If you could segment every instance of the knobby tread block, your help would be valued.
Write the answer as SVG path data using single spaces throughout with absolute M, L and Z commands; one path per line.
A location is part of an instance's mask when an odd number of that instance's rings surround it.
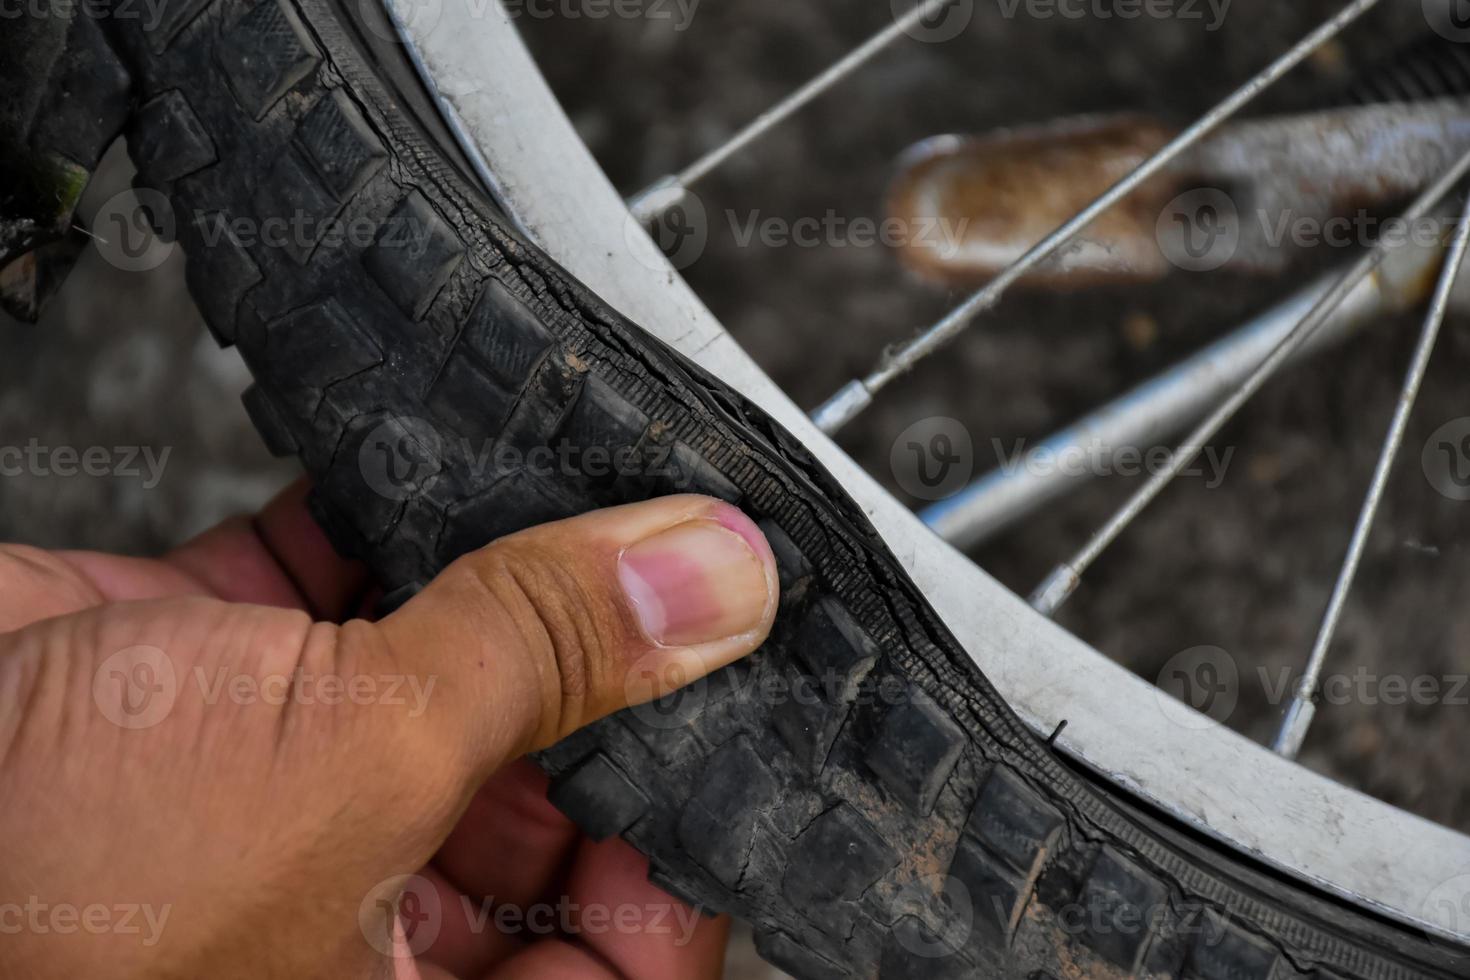
M 780 785 L 749 739 L 743 737 L 726 744 L 711 756 L 702 778 L 679 820 L 678 836 L 686 852 L 705 870 L 728 887 L 737 888 L 747 866 L 762 813 L 776 802 Z
M 798 629 L 795 647 L 806 666 L 820 680 L 828 698 L 835 703 L 849 703 L 856 695 L 860 684 L 877 662 L 879 655 L 877 645 L 835 598 L 824 596 L 808 610 Z
M 394 210 L 384 223 L 371 247 L 364 253 L 363 262 L 375 281 L 405 315 L 416 321 L 423 317 L 432 301 L 463 257 L 464 245 L 447 223 L 429 204 L 420 192 L 414 190 Z
M 339 212 L 341 203 L 321 182 L 300 151 L 292 148 L 278 158 L 256 192 L 253 211 L 265 222 L 272 222 L 280 232 L 270 244 L 279 244 L 298 264 L 304 264 L 328 230 L 331 221 Z
M 137 87 L 137 136 L 130 147 L 147 180 L 164 184 L 178 214 L 190 288 L 217 337 L 236 344 L 258 380 L 245 403 L 274 451 L 298 451 L 315 483 L 310 507 L 338 548 L 375 568 L 390 606 L 407 600 L 449 561 L 503 534 L 610 504 L 678 491 L 705 492 L 744 507 L 765 529 L 781 574 L 782 604 L 770 641 L 737 668 L 654 706 L 671 724 L 626 712 L 578 732 L 541 755 L 554 803 L 596 839 L 621 834 L 651 857 L 650 878 L 696 904 L 751 920 L 761 954 L 801 978 L 1129 976 L 1246 980 L 1296 964 L 1342 980 L 1441 980 L 1470 974 L 1467 957 L 1265 878 L 1225 854 L 1156 829 L 1108 791 L 1069 770 L 1013 716 L 840 487 L 787 433 L 724 384 L 645 335 L 526 243 L 424 134 L 400 97 L 403 66 L 359 49 L 356 5 L 294 0 L 168 0 L 156 31 L 116 18 L 105 24 Z M 230 223 L 281 214 L 370 216 L 373 233 L 347 253 L 307 238 L 293 252 L 243 245 Z M 962 884 L 976 907 L 961 945 L 934 951 L 936 921 L 964 920 L 948 897 Z M 1225 941 L 1206 949 L 1181 929 L 1184 911 L 1208 908 L 1230 927 Z M 608 480 L 584 467 L 586 449 L 631 446 L 633 466 Z M 883 683 L 906 695 L 898 700 L 868 697 Z M 1078 908 L 1097 911 L 1080 927 L 1062 915 Z
M 141 178 L 150 186 L 164 188 L 177 179 L 196 172 L 216 162 L 216 151 L 212 141 L 182 93 L 175 89 L 161 94 L 142 107 L 135 118 L 130 137 L 130 148 Z
M 966 832 L 1002 860 L 1014 871 L 1025 877 L 1034 875 L 1050 844 L 1063 824 L 1062 815 L 1008 769 L 996 768 L 985 781 L 965 828 Z
M 767 519 L 759 522 L 759 526 L 772 550 L 777 566 L 782 595 L 781 600 L 784 605 L 793 605 L 804 598 L 813 569 L 811 565 L 792 540 L 777 524 Z
M 158 0 L 156 23 L 152 29 L 144 32 L 149 49 L 155 54 L 162 54 L 180 33 L 200 15 L 206 7 L 210 6 L 211 0 Z
M 889 710 L 876 736 L 867 748 L 866 762 L 888 788 L 918 815 L 926 815 L 933 809 L 938 796 L 958 762 L 967 741 L 962 729 L 926 695 L 919 692 Z
M 493 278 L 487 279 L 463 328 L 460 343 L 466 351 L 471 352 L 484 367 L 488 376 L 505 391 L 518 390 L 555 341 L 549 329 L 538 321 L 532 311 L 500 282 Z
M 757 931 L 755 939 L 757 951 L 768 961 L 779 968 L 804 980 L 848 980 L 849 975 L 842 967 L 813 950 L 804 942 L 781 930 Z
M 442 444 L 435 433 L 416 420 L 385 413 L 375 413 L 354 418 L 348 425 L 332 463 L 320 482 L 322 494 L 343 505 L 344 516 L 366 540 L 380 541 L 396 526 L 409 502 L 438 480 L 444 465 Z
M 187 254 L 185 273 L 187 282 L 215 339 L 223 345 L 233 344 L 238 338 L 240 309 L 247 293 L 264 279 L 262 273 L 232 228 L 230 216 L 221 210 L 199 213 L 193 221 L 182 226 L 181 233 Z
M 266 327 L 268 354 L 281 367 L 279 383 L 315 391 L 381 363 L 383 356 L 380 346 L 366 331 L 353 322 L 341 305 L 334 299 L 289 313 L 268 323 Z
M 742 497 L 740 489 L 729 479 L 685 443 L 679 442 L 674 445 L 669 459 L 671 472 L 672 489 L 684 493 L 698 493 L 718 498 L 731 503 L 739 503 Z
M 884 949 L 879 974 L 882 980 L 982 980 L 993 975 L 986 972 L 964 956 L 943 936 L 934 934 L 915 916 L 904 916 L 893 928 Z
M 582 510 L 553 484 L 522 472 L 506 475 L 484 493 L 452 505 L 446 511 L 445 532 L 440 550 L 443 560 L 448 562 L 497 538 L 524 528 L 573 516 Z
M 683 756 L 698 751 L 701 746 L 685 716 L 680 699 L 673 696 L 659 699 L 638 712 L 624 716 L 623 721 L 633 735 L 662 765 L 669 766 L 676 764 Z M 664 716 L 656 722 L 649 716 Z
M 687 882 L 670 876 L 658 868 L 651 865 L 648 880 L 667 894 L 680 901 L 703 916 L 709 918 L 722 914 L 723 909 L 719 904 L 719 899 L 701 892 Z
M 716 708 L 727 698 L 745 690 L 748 680 L 748 670 L 745 664 L 738 662 L 717 670 L 692 684 L 674 691 L 623 714 L 621 719 L 637 740 L 665 766 L 672 766 L 697 753 L 708 753 L 711 747 L 699 736 L 700 720 L 706 712 Z
M 310 161 L 323 184 L 339 202 L 347 202 L 383 165 L 386 154 L 380 141 L 344 92 L 338 89 L 319 99 L 298 126 L 295 135 L 296 144 Z
M 482 445 L 493 441 L 503 429 L 519 397 L 519 391 L 506 389 L 493 381 L 489 372 L 478 359 L 466 356 L 456 346 L 430 389 L 425 403 L 434 416 L 457 432 L 473 438 Z
M 261 119 L 294 86 L 310 75 L 320 59 L 314 44 L 308 37 L 286 0 L 259 0 L 250 10 L 223 31 L 215 53 L 225 77 L 239 104 L 255 119 Z
M 822 697 L 820 683 L 814 676 L 796 673 L 789 680 L 789 693 L 772 708 L 771 723 L 805 771 L 820 772 L 825 765 L 835 742 L 851 710 L 850 704 L 831 704 Z
M 898 862 L 899 855 L 855 808 L 845 803 L 822 814 L 792 842 L 789 854 L 790 861 L 783 882 L 783 892 L 798 907 L 809 907 L 832 902 L 852 901 Z
M 271 453 L 279 457 L 294 455 L 299 447 L 285 415 L 276 407 L 268 393 L 257 384 L 251 384 L 241 396 L 242 402 L 252 423 L 261 435 Z
M 636 464 L 638 447 L 649 424 L 648 417 L 601 379 L 591 376 L 582 387 L 575 406 L 569 414 L 559 435 L 559 445 L 577 451 L 566 456 L 567 466 L 566 478 L 587 492 L 609 492 L 617 487 L 619 496 L 633 496 L 642 474 Z
M 592 840 L 599 841 L 626 831 L 648 811 L 650 804 L 646 796 L 605 756 L 600 754 L 588 760 L 573 772 L 554 782 L 548 795 L 552 803 L 574 821 Z
M 1152 937 L 1152 925 L 1166 899 L 1166 887 L 1110 846 L 1103 846 L 1078 899 L 1078 907 L 1085 915 L 1081 936 L 1084 942 L 1112 962 L 1130 971 L 1136 968 Z
M 998 940 L 1008 943 L 1029 895 L 1025 879 L 988 853 L 971 838 L 961 838 L 948 874 L 964 886 L 974 912 L 974 924 L 976 928 Z
M 1219 922 L 1217 918 L 1212 924 L 1213 928 L 1200 930 L 1189 956 L 1186 975 L 1192 980 L 1272 980 L 1276 975 L 1280 958 L 1278 950 L 1230 925 Z

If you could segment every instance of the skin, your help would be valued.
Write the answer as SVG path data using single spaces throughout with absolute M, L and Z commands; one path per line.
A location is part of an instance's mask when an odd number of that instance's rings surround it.
M 336 557 L 304 508 L 304 488 L 297 485 L 252 519 L 234 519 L 157 560 L 0 545 L 0 800 L 0 975 L 22 977 L 532 977 L 678 979 L 719 976 L 727 923 L 695 914 L 647 882 L 647 861 L 619 839 L 593 844 L 545 800 L 546 780 L 523 756 L 628 703 L 667 692 L 662 677 L 690 679 L 755 649 L 775 616 L 775 573 L 765 542 L 724 505 L 701 497 L 678 497 L 590 514 L 502 539 L 456 562 L 402 609 L 377 622 L 347 617 L 364 606 L 365 572 Z M 675 527 L 744 538 L 751 566 L 728 565 L 684 596 L 689 603 L 743 601 L 746 611 L 703 620 L 744 624 L 736 635 L 678 647 L 651 640 L 618 584 L 619 557 L 632 545 Z M 308 696 L 260 697 L 295 670 L 307 677 L 366 678 L 375 696 L 329 699 L 323 683 Z M 171 666 L 175 683 L 141 714 L 119 714 L 128 678 L 151 685 Z M 524 913 L 538 905 L 558 909 L 556 929 L 496 926 L 495 909 Z M 427 696 L 387 696 L 386 679 L 407 677 Z

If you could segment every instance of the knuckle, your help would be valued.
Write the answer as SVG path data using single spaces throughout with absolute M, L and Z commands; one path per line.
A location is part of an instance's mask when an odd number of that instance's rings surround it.
M 603 591 L 590 587 L 585 578 L 567 564 L 527 541 L 493 545 L 472 567 L 483 589 L 493 596 L 515 634 L 512 638 L 535 664 L 543 711 L 537 739 L 555 738 L 569 733 L 587 719 L 589 703 L 597 699 L 598 686 L 623 631 L 617 607 Z

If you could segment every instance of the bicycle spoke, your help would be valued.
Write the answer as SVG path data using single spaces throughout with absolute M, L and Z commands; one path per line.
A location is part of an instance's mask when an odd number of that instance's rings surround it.
M 1354 264 L 1248 377 L 1244 384 L 1201 423 L 1172 454 L 1166 466 L 1147 480 L 1071 560 L 1060 564 L 1038 587 L 1028 600 L 1037 611 L 1049 616 L 1072 594 L 1086 570 L 1169 483 L 1198 455 L 1202 448 L 1269 379 L 1286 359 L 1318 329 L 1350 292 L 1388 256 L 1381 241 Z M 1401 218 L 1410 225 L 1422 218 L 1470 169 L 1470 153 L 1465 154 L 1414 202 Z
M 629 208 L 640 221 L 649 222 L 681 200 L 689 187 L 862 66 L 909 30 L 956 0 L 925 0 L 908 13 L 874 35 L 775 105 L 763 112 L 723 144 L 709 151 L 679 172 L 661 178 L 630 199 Z
M 1470 198 L 1467 199 L 1426 318 L 1351 539 L 1304 672 L 1283 717 L 1272 748 L 1288 758 L 1296 757 L 1315 714 L 1314 693 L 1348 593 L 1351 589 L 1370 532 L 1427 368 L 1470 242 Z
M 1198 418 L 1240 384 L 1329 289 L 1337 277 L 1328 275 L 1297 292 L 1229 334 L 1029 448 L 1024 455 L 984 475 L 958 493 L 919 512 L 920 519 L 948 541 L 961 549 L 973 547 L 1098 475 L 1100 468 L 1041 465 L 1040 460 L 1108 459 L 1120 448 L 1139 450 L 1167 439 Z M 1293 362 L 1341 339 L 1383 315 L 1407 311 L 1429 298 L 1435 261 L 1443 261 L 1443 247 L 1412 244 L 1392 256 L 1393 272 L 1385 270 L 1359 284 L 1315 333 L 1310 344 L 1298 349 Z
M 940 349 L 966 329 L 978 314 L 994 306 L 1013 283 L 1051 256 L 1091 222 L 1203 138 L 1379 2 L 1375 0 L 1354 0 L 1195 122 L 1094 201 L 1031 248 L 996 277 L 957 308 L 895 352 L 888 353 L 867 377 L 850 381 L 811 414 L 814 422 L 828 434 L 835 433 L 869 406 L 877 392 L 928 355 Z

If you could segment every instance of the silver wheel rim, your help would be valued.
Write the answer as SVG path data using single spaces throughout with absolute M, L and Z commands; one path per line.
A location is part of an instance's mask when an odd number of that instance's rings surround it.
M 502 7 L 449 3 L 423 18 L 417 0 L 386 0 L 409 51 L 485 185 L 531 239 L 612 306 L 759 404 L 816 455 L 857 501 L 964 648 L 1028 725 L 1044 737 L 1067 722 L 1055 746 L 1111 782 L 1247 856 L 1372 911 L 1453 941 L 1470 942 L 1470 925 L 1460 911 L 1470 907 L 1470 838 L 1317 775 L 1167 696 L 1042 615 L 937 536 L 857 465 L 774 384 L 724 329 L 655 245 L 582 143 Z

